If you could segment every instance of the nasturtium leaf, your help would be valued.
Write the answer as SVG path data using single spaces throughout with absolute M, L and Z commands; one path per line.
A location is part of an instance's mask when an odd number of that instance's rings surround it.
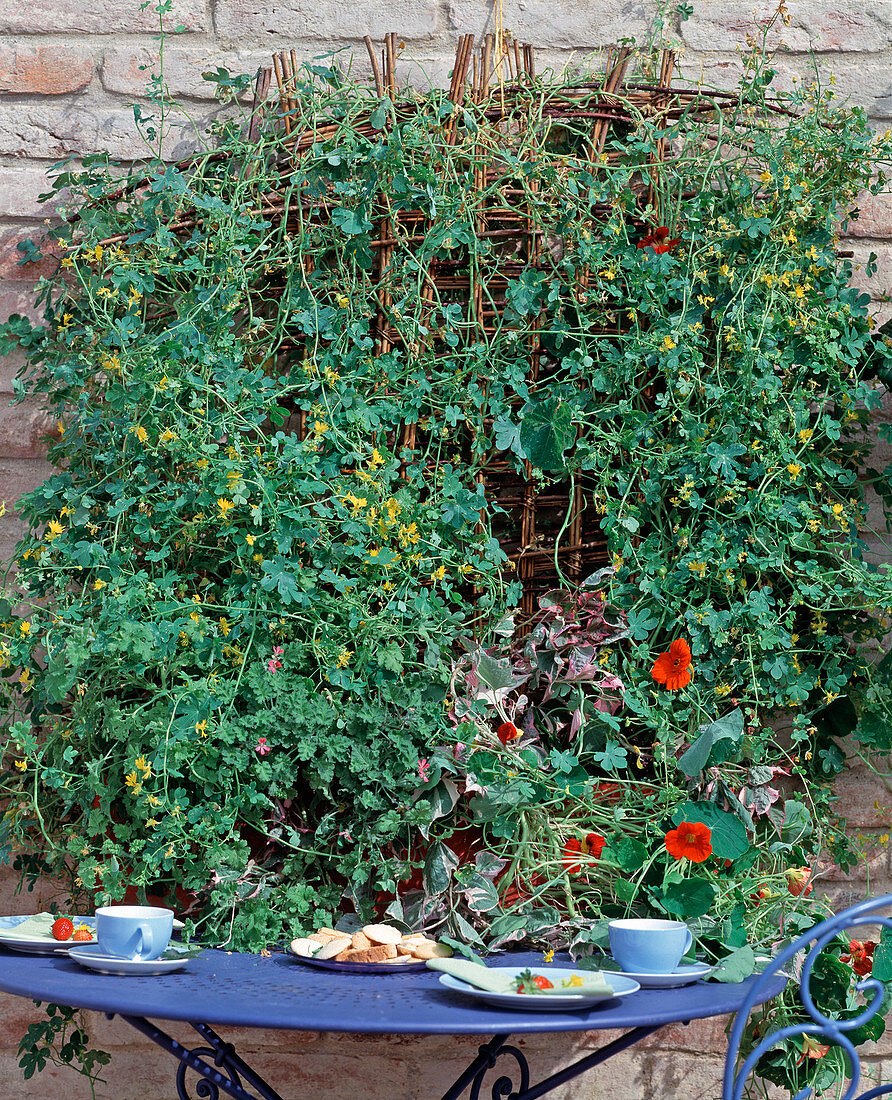
M 879 942 L 874 952 L 873 961 L 872 976 L 882 982 L 892 982 L 892 930 L 884 928 Z
M 689 878 L 681 881 L 668 884 L 660 897 L 660 903 L 667 912 L 682 919 L 690 919 L 704 915 L 709 911 L 715 899 L 716 889 L 708 880 L 697 878 Z
M 550 398 L 525 406 L 523 419 L 520 428 L 520 442 L 524 455 L 533 466 L 546 472 L 563 470 L 565 466 L 564 452 L 573 444 L 576 435 L 572 420 L 572 409 L 568 403 L 558 398 Z
M 716 981 L 728 984 L 736 984 L 742 982 L 754 972 L 755 966 L 755 953 L 750 945 L 745 945 L 740 947 L 721 960 L 711 976 Z
M 643 865 L 647 857 L 647 849 L 643 843 L 630 837 L 620 835 L 610 838 L 601 853 L 601 858 L 616 863 L 623 871 L 630 873 L 640 869 Z
M 739 745 L 743 737 L 744 723 L 742 711 L 738 708 L 721 718 L 707 725 L 699 727 L 700 734 L 694 742 L 678 760 L 678 766 L 687 775 L 693 778 L 706 768 L 708 764 L 717 764 L 729 759 Z
M 703 823 L 711 829 L 712 854 L 719 859 L 734 859 L 744 854 L 751 846 L 744 826 L 738 817 L 719 808 L 715 803 L 704 801 L 686 803 L 675 810 L 672 816 L 673 823 L 677 826 L 682 821 Z

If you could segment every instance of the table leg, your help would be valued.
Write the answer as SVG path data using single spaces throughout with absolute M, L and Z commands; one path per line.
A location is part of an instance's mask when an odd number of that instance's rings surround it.
M 457 1100 L 470 1085 L 469 1100 L 478 1100 L 485 1076 L 495 1068 L 498 1058 L 507 1055 L 514 1058 L 518 1064 L 519 1081 L 516 1090 L 509 1075 L 500 1076 L 493 1083 L 491 1089 L 492 1100 L 536 1100 L 563 1084 L 630 1047 L 659 1029 L 662 1025 L 635 1028 L 564 1069 L 544 1079 L 530 1088 L 528 1063 L 523 1053 L 515 1047 L 506 1045 L 509 1036 L 496 1036 L 480 1048 L 477 1057 L 443 1096 L 441 1100 Z
M 186 1088 L 185 1077 L 189 1068 L 202 1078 L 195 1087 L 195 1094 L 203 1100 L 219 1100 L 220 1089 L 237 1100 L 282 1100 L 279 1094 L 245 1063 L 236 1053 L 232 1044 L 227 1043 L 206 1024 L 194 1022 L 190 1024 L 209 1045 L 188 1049 L 145 1018 L 121 1015 L 122 1019 L 146 1036 L 180 1062 L 177 1072 L 176 1083 L 179 1100 L 192 1100 Z

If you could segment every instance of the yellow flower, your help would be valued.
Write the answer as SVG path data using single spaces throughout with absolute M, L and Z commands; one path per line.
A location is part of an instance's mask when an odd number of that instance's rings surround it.
M 100 591 L 107 584 L 102 580 L 98 578 L 93 582 L 93 589 L 96 591 Z
M 341 498 L 343 502 L 353 509 L 354 511 L 367 506 L 367 498 L 357 496 L 351 492 L 348 492 L 345 496 Z
M 31 625 L 29 621 L 25 620 L 19 624 L 19 629 L 22 636 L 25 637 L 29 636 L 31 632 Z
M 135 434 L 137 438 L 140 442 L 145 443 L 148 438 L 148 434 L 145 428 L 140 425 L 133 425 L 128 429 L 131 434 Z
M 14 762 L 14 766 L 19 770 L 23 772 L 27 769 L 27 760 L 23 760 L 19 761 L 18 760 Z
M 688 568 L 692 573 L 696 573 L 704 577 L 707 566 L 705 562 L 693 561 L 688 563 Z
M 125 784 L 131 791 L 135 798 L 137 796 L 142 792 L 142 785 L 137 775 L 136 771 L 132 771 L 125 776 Z
M 337 303 L 340 308 L 345 309 L 349 306 L 349 298 L 345 295 L 338 295 L 336 299 Z
M 202 738 L 207 738 L 207 720 L 202 720 L 195 724 L 195 730 L 199 733 Z
M 65 527 L 56 520 L 51 520 L 48 525 L 44 536 L 47 541 L 52 541 L 65 531 Z
M 772 173 L 769 169 L 765 169 L 757 178 L 762 182 L 767 183 L 772 181 L 773 177 Z
M 569 978 L 561 982 L 561 986 L 565 988 L 579 987 L 583 986 L 584 982 L 582 976 L 578 974 L 574 974 Z M 548 958 L 546 961 L 550 961 Z
M 151 765 L 146 760 L 144 756 L 141 755 L 135 759 L 134 766 L 143 773 L 146 778 L 151 777 L 152 773 Z
M 199 612 L 193 611 L 189 616 L 191 620 L 197 623 L 201 623 L 201 616 Z
M 153 817 L 148 819 L 147 819 L 145 823 L 147 827 L 151 828 L 155 828 L 159 824 L 158 820 Z
M 373 468 L 380 465 L 383 465 L 385 461 L 384 457 L 380 453 L 376 446 L 372 454 L 369 464 Z
M 223 518 L 227 517 L 229 512 L 236 506 L 232 501 L 222 497 L 217 499 L 217 505 L 221 513 Z
M 554 953 L 555 953 L 553 948 L 548 948 L 543 954 L 543 961 L 546 963 L 551 963 L 554 957 Z
M 245 535 L 245 540 L 248 546 L 253 546 L 255 542 L 255 536 L 250 534 Z
M 676 347 L 676 343 L 671 336 L 668 335 L 663 338 L 662 344 L 662 350 L 668 351 Z
M 163 444 L 174 441 L 178 438 L 176 433 L 166 428 L 159 438 L 159 442 Z
M 430 581 L 434 583 L 441 580 L 445 577 L 446 571 L 445 566 L 442 565 L 430 574 Z
M 388 514 L 387 524 L 390 525 L 395 524 L 397 519 L 401 513 L 402 509 L 402 506 L 395 498 L 391 497 L 384 503 Z
M 354 652 L 345 647 L 342 647 L 339 652 L 336 663 L 336 667 L 343 668 L 349 664 Z
M 802 467 L 797 463 L 789 463 L 786 467 L 788 472 L 795 481 L 802 472 Z
M 228 636 L 231 630 L 231 626 L 226 617 L 221 617 L 218 621 L 220 631 L 224 636 Z
M 330 430 L 330 426 L 327 422 L 320 420 L 314 421 L 313 429 L 316 434 L 320 435 Z
M 418 531 L 416 523 L 413 522 L 407 526 L 401 525 L 398 532 L 399 536 L 400 545 L 404 547 L 415 544 L 419 541 L 420 535 Z
M 196 469 L 201 470 L 207 468 L 208 464 L 208 459 L 203 457 L 196 460 L 195 465 Z
M 809 441 L 813 434 L 813 429 L 803 429 L 797 434 L 800 441 L 804 443 Z

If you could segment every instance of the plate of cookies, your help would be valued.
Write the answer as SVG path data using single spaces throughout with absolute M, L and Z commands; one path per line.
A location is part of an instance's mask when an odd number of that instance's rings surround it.
M 291 953 L 302 963 L 320 968 L 344 972 L 368 972 L 381 973 L 423 970 L 428 959 L 453 955 L 452 949 L 420 933 L 405 933 L 388 924 L 371 924 L 351 933 L 326 927 L 321 928 L 306 937 L 295 939 L 290 946 Z

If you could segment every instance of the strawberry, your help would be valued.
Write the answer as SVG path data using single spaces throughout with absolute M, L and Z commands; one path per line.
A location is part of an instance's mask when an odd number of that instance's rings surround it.
M 74 933 L 71 940 L 78 942 L 87 942 L 92 940 L 93 938 L 92 932 L 86 927 L 79 927 Z
M 53 924 L 51 929 L 53 937 L 59 941 L 67 940 L 72 937 L 74 929 L 73 923 L 70 919 L 63 917 L 59 917 Z

